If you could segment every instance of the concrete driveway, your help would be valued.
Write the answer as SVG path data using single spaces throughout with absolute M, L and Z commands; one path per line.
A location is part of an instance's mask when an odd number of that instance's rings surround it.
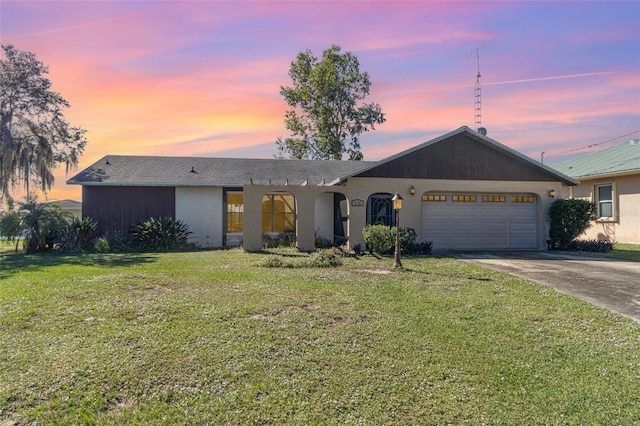
M 495 252 L 475 252 L 452 253 L 453 257 L 505 272 L 538 282 L 628 317 L 640 323 L 640 263 L 622 260 L 587 257 L 555 252 L 529 251 L 497 251 Z

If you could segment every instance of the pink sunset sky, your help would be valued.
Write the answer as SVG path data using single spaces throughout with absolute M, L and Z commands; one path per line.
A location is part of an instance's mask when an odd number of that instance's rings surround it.
M 368 102 L 380 103 L 388 121 L 360 137 L 365 160 L 378 160 L 465 125 L 474 128 L 474 87 L 477 71 L 476 51 L 479 47 L 482 90 L 482 123 L 490 137 L 539 161 L 542 150 L 547 164 L 588 151 L 580 148 L 596 145 L 598 149 L 640 136 L 640 1 L 540 1 L 452 2 L 322 1 L 0 1 L 0 42 L 33 53 L 49 67 L 53 88 L 72 103 L 65 116 L 71 124 L 87 129 L 88 146 L 79 166 L 80 171 L 106 154 L 270 158 L 277 153 L 275 138 L 288 136 L 283 121 L 287 105 L 279 94 L 280 86 L 289 84 L 288 67 L 298 53 L 308 48 L 317 56 L 334 43 L 355 54 L 373 82 Z M 48 199 L 82 198 L 80 186 L 67 186 L 64 170 L 59 170 Z

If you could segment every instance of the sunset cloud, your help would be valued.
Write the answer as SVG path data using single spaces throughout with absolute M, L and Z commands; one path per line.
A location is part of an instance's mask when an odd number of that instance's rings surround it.
M 270 157 L 277 153 L 275 138 L 288 136 L 282 120 L 287 106 L 279 94 L 280 86 L 289 84 L 288 70 L 297 53 L 310 48 L 317 57 L 333 43 L 355 54 L 373 82 L 369 101 L 381 104 L 388 121 L 360 137 L 365 160 L 377 160 L 459 127 L 474 124 L 474 87 L 477 71 L 475 49 L 479 48 L 482 92 L 482 123 L 493 138 L 532 157 L 578 148 L 640 130 L 640 10 L 635 2 L 460 2 L 330 1 L 324 2 L 284 1 L 202 2 L 160 1 L 1 1 L 0 6 L 0 41 L 34 53 L 48 66 L 53 87 L 73 105 L 66 113 L 67 120 L 88 130 L 89 144 L 80 164 L 81 169 L 107 154 Z M 55 188 L 47 197 L 80 199 L 80 187 L 66 186 L 64 171 L 57 171 Z

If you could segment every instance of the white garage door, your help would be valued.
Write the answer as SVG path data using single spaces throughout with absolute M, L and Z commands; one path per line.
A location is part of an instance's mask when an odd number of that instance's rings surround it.
M 429 193 L 422 196 L 421 234 L 424 241 L 433 241 L 433 249 L 537 249 L 537 204 L 535 196 L 527 194 L 471 194 Z

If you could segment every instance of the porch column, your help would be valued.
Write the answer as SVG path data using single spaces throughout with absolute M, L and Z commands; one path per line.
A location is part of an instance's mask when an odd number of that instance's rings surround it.
M 310 190 L 297 190 L 292 192 L 296 198 L 297 204 L 296 208 L 297 221 L 296 232 L 298 249 L 302 251 L 315 251 L 315 207 L 316 195 L 314 191 Z
M 249 185 L 245 185 L 243 189 L 244 210 L 243 219 L 243 248 L 248 251 L 258 251 L 262 249 L 262 199 L 265 192 L 264 188 L 257 186 Z
M 365 247 L 362 230 L 366 223 L 366 199 L 363 200 L 358 198 L 350 199 L 348 227 L 349 243 L 349 248 L 352 249 L 356 244 L 360 244 L 363 251 Z

